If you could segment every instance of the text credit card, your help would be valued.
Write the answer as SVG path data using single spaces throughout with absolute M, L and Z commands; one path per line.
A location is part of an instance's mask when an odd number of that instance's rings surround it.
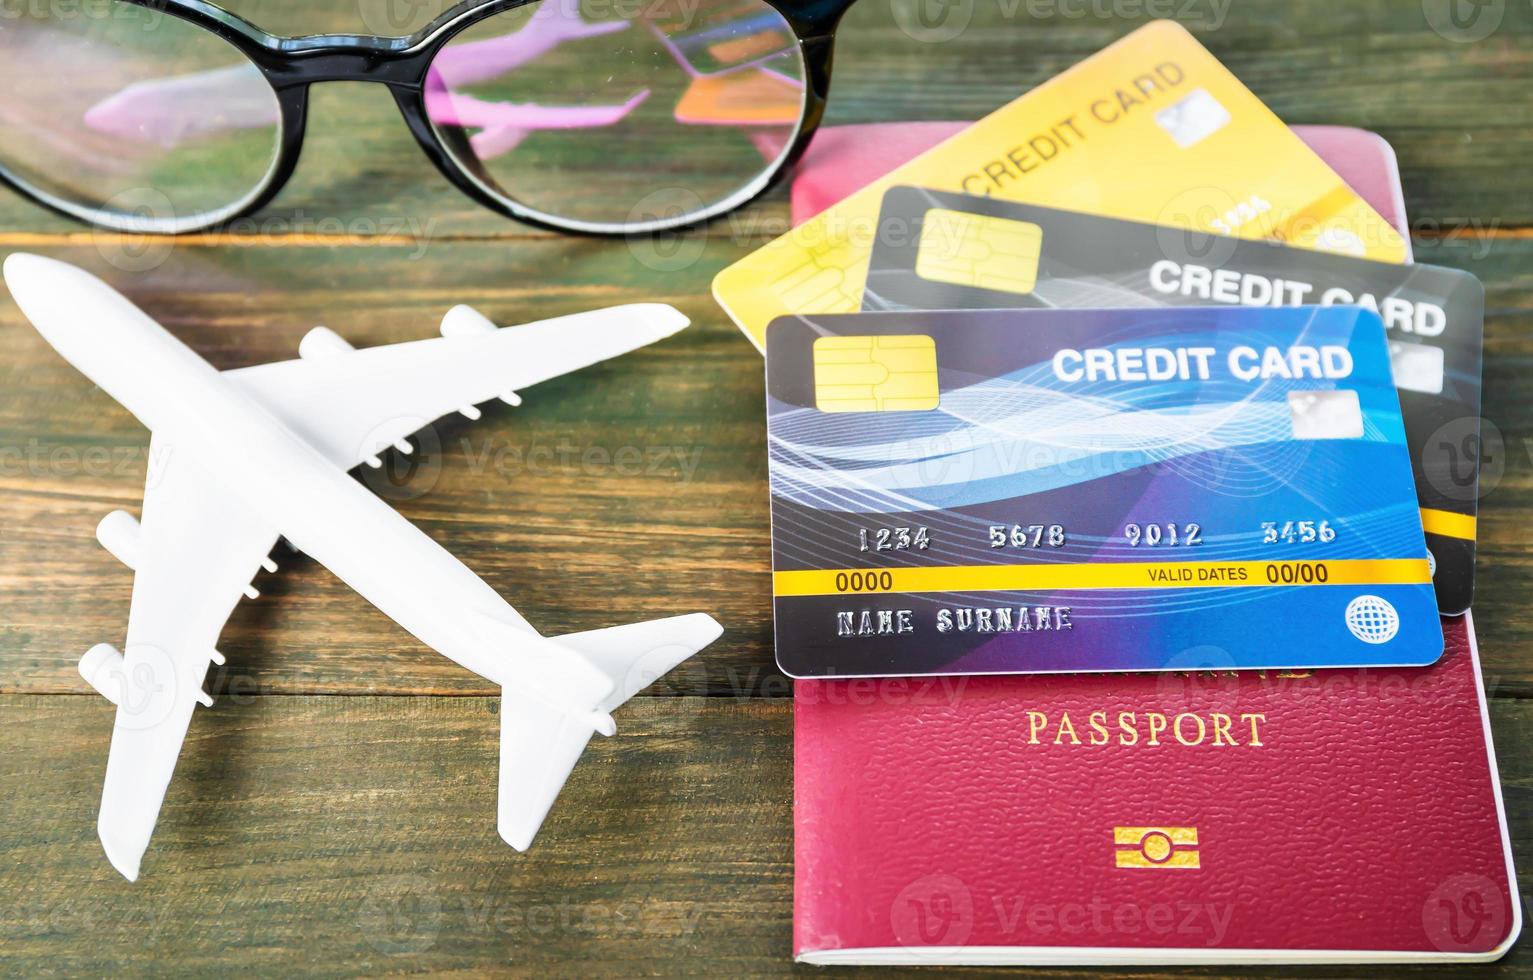
M 784 672 L 797 677 L 1205 669 L 1424 666 L 1441 656 L 1443 642 L 1383 323 L 1375 313 L 1354 307 L 1074 311 L 988 310 L 781 318 L 767 332 L 767 390 L 777 658 Z
M 887 231 L 877 227 L 880 202 L 888 186 L 907 184 L 1033 202 L 1094 213 L 1399 262 L 1409 257 L 1403 238 L 1181 26 L 1162 20 L 1151 23 L 1011 103 L 717 274 L 713 285 L 714 297 L 760 349 L 766 324 L 780 315 L 852 312 L 859 307 L 871 245 Z
M 1385 323 L 1441 613 L 1456 616 L 1470 607 L 1474 584 L 1484 305 L 1483 285 L 1470 273 L 1436 266 L 1381 263 L 987 198 L 895 186 L 884 196 L 883 219 L 911 227 L 912 235 L 882 239 L 874 249 L 864 300 L 864 309 L 1083 308 L 1147 306 L 1361 304 L 1381 314 Z

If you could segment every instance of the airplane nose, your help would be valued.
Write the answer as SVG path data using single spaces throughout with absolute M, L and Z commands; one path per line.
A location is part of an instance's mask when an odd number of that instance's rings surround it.
M 43 279 L 54 280 L 60 275 L 90 275 L 76 267 L 64 262 L 33 253 L 15 252 L 7 256 L 3 265 L 3 271 L 7 284 L 13 286 L 17 284 Z
M 48 260 L 32 253 L 16 252 L 6 257 L 3 266 L 3 274 L 7 285 L 14 295 L 20 289 L 26 289 L 26 284 L 46 274 Z
M 64 262 L 31 253 L 17 252 L 6 257 L 3 264 L 3 273 L 6 285 L 18 306 L 35 327 L 53 342 L 57 326 L 89 319 L 91 312 L 85 305 L 89 298 L 101 291 L 111 292 L 111 288 L 89 272 Z

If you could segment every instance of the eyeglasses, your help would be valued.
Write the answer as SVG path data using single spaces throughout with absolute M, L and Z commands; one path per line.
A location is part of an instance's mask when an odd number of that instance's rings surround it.
M 341 36 L 278 37 L 202 0 L 108 0 L 104 3 L 28 4 L 0 21 L 0 180 L 61 213 L 104 227 L 133 232 L 178 233 L 215 227 L 260 208 L 276 195 L 296 166 L 305 131 L 309 86 L 323 81 L 372 81 L 387 85 L 418 144 L 448 179 L 477 202 L 528 223 L 566 231 L 612 234 L 670 229 L 705 220 L 747 203 L 770 186 L 803 153 L 824 112 L 835 26 L 853 0 L 478 0 L 457 5 L 410 37 Z

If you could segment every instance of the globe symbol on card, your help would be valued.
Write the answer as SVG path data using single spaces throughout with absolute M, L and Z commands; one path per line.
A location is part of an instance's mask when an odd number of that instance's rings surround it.
M 1348 628 L 1357 639 L 1370 644 L 1384 644 L 1394 638 L 1398 632 L 1400 623 L 1398 613 L 1391 603 L 1380 597 L 1372 595 L 1363 595 L 1355 598 L 1347 605 L 1344 616 Z

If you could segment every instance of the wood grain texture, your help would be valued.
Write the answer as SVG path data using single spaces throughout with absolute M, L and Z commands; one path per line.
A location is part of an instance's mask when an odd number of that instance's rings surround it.
M 760 360 L 706 297 L 707 282 L 735 251 L 712 246 L 692 266 L 657 283 L 622 244 L 563 238 L 520 243 L 436 243 L 420 262 L 391 247 L 297 250 L 178 247 L 153 271 L 128 275 L 113 269 L 89 246 L 50 252 L 105 274 L 220 368 L 292 357 L 303 331 L 322 321 L 361 346 L 431 336 L 442 313 L 455 302 L 472 302 L 502 324 L 636 300 L 673 302 L 695 319 L 695 327 L 657 346 L 526 391 L 523 408 L 490 407 L 478 424 L 450 418 L 422 439 L 418 459 L 392 458 L 387 473 L 363 478 L 482 575 L 546 633 L 563 633 L 695 610 L 712 611 L 728 630 L 702 665 L 683 667 L 671 689 L 787 693 L 781 678 L 770 682 L 769 572 Z M 0 687 L 9 690 L 79 691 L 74 664 L 85 645 L 122 638 L 132 576 L 93 543 L 94 524 L 113 506 L 137 511 L 147 466 L 145 433 L 135 420 L 54 354 L 7 300 L 0 307 L 0 523 L 0 611 L 8 655 L 0 660 Z M 257 579 L 263 598 L 242 603 L 224 637 L 232 673 L 214 687 L 254 684 L 265 691 L 347 693 L 374 691 L 491 693 L 484 683 L 426 650 L 316 565 L 279 555 L 285 571 Z
M 319 975 L 496 968 L 637 974 L 670 972 L 681 958 L 758 969 L 788 962 L 791 788 L 789 706 L 785 700 L 649 699 L 624 712 L 621 734 L 592 745 L 531 852 L 519 856 L 495 832 L 498 700 L 481 698 L 258 698 L 205 711 L 195 722 L 139 883 L 128 884 L 103 861 L 94 834 L 101 742 L 111 728 L 111 710 L 93 698 L 5 696 L 0 702 L 9 744 L 0 765 L 4 785 L 30 788 L 1 798 L 6 897 L 0 904 L 0 972 L 34 972 L 28 964 L 69 975 L 104 973 L 122 963 L 132 972 L 199 974 L 219 968 Z
M 494 832 L 496 701 L 484 698 L 262 697 L 199 712 L 139 883 L 128 885 L 101 858 L 93 832 L 102 742 L 112 722 L 107 706 L 86 697 L 0 695 L 7 736 L 0 780 L 28 791 L 0 795 L 6 898 L 0 905 L 0 972 L 104 973 L 204 974 L 215 969 L 322 975 L 491 970 L 539 975 L 780 975 L 813 970 L 791 966 L 791 703 L 784 699 L 652 698 L 619 711 L 619 735 L 593 743 L 531 851 L 518 856 Z M 1531 866 L 1533 770 L 1524 753 L 1505 752 L 1501 761 L 1520 867 Z M 1497 739 L 1507 748 L 1533 739 L 1533 703 L 1502 700 L 1492 713 Z M 1521 945 L 1497 968 L 1500 975 L 1533 975 L 1533 956 Z M 1394 976 L 1476 975 L 1475 969 L 1388 970 Z M 1369 977 L 1380 970 L 1328 968 L 1313 975 Z M 1135 977 L 1167 976 L 1178 971 L 1134 970 Z
M 787 695 L 788 686 L 772 659 L 761 361 L 706 294 L 712 275 L 740 252 L 716 240 L 701 241 L 695 261 L 657 277 L 645 264 L 649 253 L 622 243 L 553 237 L 519 242 L 435 242 L 416 260 L 411 245 L 272 248 L 176 245 L 154 269 L 125 274 L 85 244 L 47 251 L 106 275 L 220 368 L 292 357 L 303 331 L 322 321 L 361 347 L 429 336 L 442 312 L 455 302 L 472 302 L 502 324 L 627 301 L 673 302 L 695 320 L 687 331 L 654 347 L 529 390 L 522 408 L 491 407 L 479 423 L 451 416 L 423 435 L 419 457 L 391 456 L 382 475 L 363 470 L 363 478 L 501 591 L 543 631 L 558 634 L 695 610 L 710 611 L 727 629 L 721 640 L 652 689 L 652 693 Z M 94 525 L 110 508 L 138 509 L 147 465 L 147 434 L 134 419 L 62 360 L 0 299 L 0 635 L 0 691 L 81 692 L 75 661 L 90 644 L 122 641 L 132 577 L 94 542 Z M 1533 407 L 1518 383 L 1533 364 L 1533 239 L 1495 239 L 1481 245 L 1423 242 L 1423 258 L 1475 271 L 1489 287 L 1486 416 L 1501 435 L 1503 464 L 1484 502 L 1478 623 L 1488 681 L 1496 691 L 1520 696 L 1533 691 L 1533 660 L 1524 641 L 1533 623 L 1524 601 L 1533 578 L 1533 555 L 1525 531 L 1533 505 Z M 427 650 L 310 561 L 278 553 L 282 572 L 258 577 L 262 598 L 241 603 L 221 643 L 231 663 L 215 673 L 210 690 L 279 693 L 495 693 L 486 682 Z
M 761 360 L 708 297 L 713 274 L 786 227 L 786 188 L 704 229 L 657 244 L 554 236 L 495 216 L 452 190 L 413 144 L 386 92 L 377 86 L 324 85 L 314 91 L 309 142 L 295 178 L 273 207 L 231 232 L 170 241 L 95 233 L 0 191 L 0 252 L 23 247 L 79 263 L 110 279 L 220 368 L 292 357 L 305 330 L 323 322 L 360 346 L 431 336 L 448 306 L 467 301 L 505 324 L 631 301 L 670 301 L 694 319 L 693 328 L 657 346 L 527 391 L 525 406 L 435 425 L 413 468 L 401 457 L 367 481 L 551 634 L 694 610 L 712 611 L 727 629 L 722 639 L 618 714 L 619 736 L 593 743 L 531 853 L 518 857 L 494 835 L 496 701 L 487 685 L 419 645 L 309 560 L 277 552 L 283 571 L 257 579 L 263 598 L 241 603 L 220 644 L 231 662 L 209 680 L 219 706 L 198 713 L 139 885 L 123 883 L 102 858 L 93 832 L 112 709 L 86 692 L 74 668 L 85 647 L 123 637 L 132 576 L 95 545 L 92 529 L 107 509 L 139 507 L 148 437 L 135 421 L 54 354 L 0 296 L 0 787 L 0 974 L 197 973 L 235 969 L 344 975 L 422 971 L 546 975 L 771 975 L 795 972 L 791 960 L 791 701 L 772 659 Z M 1506 0 L 1496 30 L 1472 44 L 1435 30 L 1418 0 L 1175 0 L 1200 38 L 1286 121 L 1364 126 L 1382 132 L 1399 150 L 1419 259 L 1474 271 L 1488 286 L 1485 416 L 1499 437 L 1483 510 L 1476 621 L 1519 867 L 1533 860 L 1533 615 L 1526 604 L 1533 582 L 1533 191 L 1533 4 Z M 908 24 L 908 0 L 862 0 L 844 24 L 828 123 L 979 117 L 1143 22 L 1134 3 L 1080 16 L 1081 4 L 978 0 L 941 6 L 970 20 L 948 40 Z M 429 20 L 446 2 L 239 0 L 229 5 L 274 31 L 406 32 Z M 1496 972 L 1533 975 L 1533 957 L 1516 947 Z M 1265 972 L 1269 975 L 1375 976 L 1376 968 Z M 1133 976 L 1216 975 L 1224 971 L 1134 971 Z

